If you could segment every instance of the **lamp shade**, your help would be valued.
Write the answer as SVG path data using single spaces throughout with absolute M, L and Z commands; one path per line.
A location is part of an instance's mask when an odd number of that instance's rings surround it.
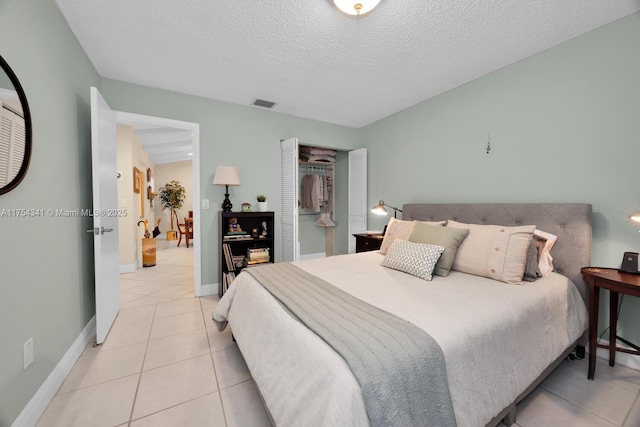
M 384 201 L 382 200 L 380 200 L 379 204 L 376 205 L 372 207 L 371 211 L 376 214 L 381 215 L 387 215 L 388 213 L 387 209 L 385 207 Z
M 240 184 L 239 176 L 237 168 L 234 166 L 218 166 L 216 169 L 213 181 L 213 185 L 234 186 L 239 186 Z
M 367 13 L 374 9 L 378 4 L 381 0 L 332 0 L 338 9 L 347 14 L 352 15 L 362 15 Z
M 392 206 L 389 205 L 384 202 L 384 200 L 380 200 L 380 202 L 376 205 L 372 207 L 372 212 L 379 215 L 387 215 L 388 213 L 386 207 L 388 207 L 394 210 L 394 218 L 397 217 L 397 212 L 403 212 L 402 210 L 396 207 Z

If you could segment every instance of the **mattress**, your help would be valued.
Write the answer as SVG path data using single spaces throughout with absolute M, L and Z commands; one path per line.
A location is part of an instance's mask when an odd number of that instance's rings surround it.
M 557 273 L 523 284 L 513 285 L 453 271 L 447 278 L 436 276 L 429 282 L 401 272 L 381 267 L 382 255 L 375 251 L 295 262 L 297 266 L 366 302 L 409 321 L 429 333 L 444 351 L 448 383 L 458 426 L 483 426 L 510 404 L 569 346 L 583 334 L 588 324 L 587 310 L 578 290 L 570 280 Z M 273 297 L 248 274 L 240 274 L 215 309 L 214 316 L 217 320 L 228 320 L 246 362 L 272 416 L 278 426 L 308 425 L 321 426 L 365 426 L 369 424 L 358 383 L 343 359 L 322 340 L 288 314 Z

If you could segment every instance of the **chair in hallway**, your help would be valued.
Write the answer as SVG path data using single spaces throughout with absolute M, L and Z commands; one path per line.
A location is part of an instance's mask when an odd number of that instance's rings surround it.
M 186 247 L 189 248 L 190 239 L 193 239 L 193 222 L 192 211 L 189 211 L 192 216 L 184 218 L 184 223 L 180 224 L 176 215 L 176 220 L 179 236 L 177 247 L 179 247 L 181 243 L 183 236 L 185 236 Z

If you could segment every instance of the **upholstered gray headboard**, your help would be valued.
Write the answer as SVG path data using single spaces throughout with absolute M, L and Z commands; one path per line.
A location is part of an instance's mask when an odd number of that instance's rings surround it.
M 559 236 L 551 251 L 553 259 L 554 270 L 570 278 L 579 288 L 584 300 L 588 305 L 588 288 L 581 275 L 580 269 L 585 266 L 589 266 L 591 261 L 591 247 L 592 231 L 591 222 L 592 206 L 588 204 L 567 204 L 557 203 L 547 204 L 521 203 L 509 204 L 488 204 L 462 203 L 458 204 L 404 204 L 402 218 L 406 220 L 439 221 L 450 219 L 461 222 L 477 224 L 491 224 L 508 226 L 523 225 L 536 225 L 538 229 Z

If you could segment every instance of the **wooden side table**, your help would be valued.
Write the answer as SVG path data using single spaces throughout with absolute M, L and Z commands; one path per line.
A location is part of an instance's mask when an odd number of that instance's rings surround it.
M 353 235 L 356 239 L 356 253 L 370 251 L 379 250 L 381 246 L 384 235 L 382 234 L 376 234 L 358 233 Z
M 640 275 L 626 273 L 610 268 L 585 267 L 580 270 L 585 280 L 589 285 L 589 362 L 588 379 L 593 380 L 595 371 L 596 351 L 597 347 L 609 349 L 609 365 L 614 367 L 616 351 L 640 355 L 640 351 L 617 347 L 616 342 L 617 337 L 618 297 L 620 293 L 640 298 Z M 598 313 L 599 307 L 599 296 L 601 288 L 610 290 L 610 322 L 609 345 L 597 344 Z

